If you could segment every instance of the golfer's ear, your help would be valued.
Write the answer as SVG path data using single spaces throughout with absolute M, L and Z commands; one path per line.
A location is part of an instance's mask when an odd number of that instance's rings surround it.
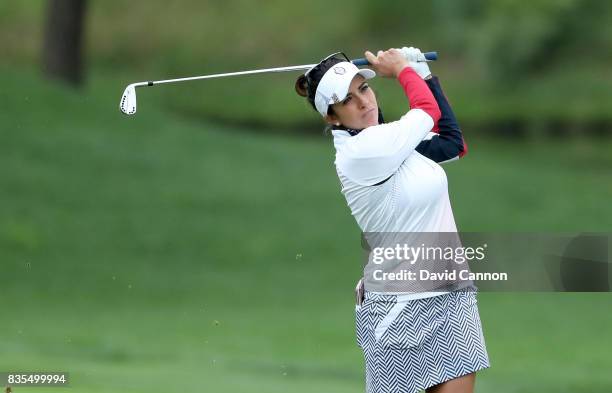
M 338 117 L 334 114 L 329 115 L 329 114 L 325 116 L 324 119 L 326 122 L 327 123 L 333 125 L 339 125 L 340 122 Z

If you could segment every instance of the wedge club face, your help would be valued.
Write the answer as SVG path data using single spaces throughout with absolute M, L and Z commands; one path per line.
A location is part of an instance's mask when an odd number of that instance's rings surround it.
M 136 97 L 136 90 L 134 84 L 129 84 L 126 88 L 122 96 L 120 104 L 120 109 L 124 114 L 128 115 L 132 115 L 136 113 L 137 106 Z

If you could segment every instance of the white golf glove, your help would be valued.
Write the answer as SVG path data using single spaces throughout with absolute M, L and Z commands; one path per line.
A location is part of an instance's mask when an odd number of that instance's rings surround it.
M 400 50 L 404 56 L 409 62 L 409 66 L 423 79 L 424 79 L 430 76 L 431 72 L 425 58 L 424 54 L 418 48 L 410 47 L 404 47 L 400 49 Z

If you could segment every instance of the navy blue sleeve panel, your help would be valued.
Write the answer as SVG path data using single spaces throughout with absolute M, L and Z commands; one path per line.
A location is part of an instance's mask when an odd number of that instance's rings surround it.
M 416 151 L 434 161 L 439 163 L 456 159 L 463 156 L 467 153 L 467 147 L 463 139 L 462 133 L 456 120 L 454 113 L 443 92 L 437 77 L 433 76 L 432 78 L 426 81 L 435 98 L 441 112 L 441 117 L 438 122 L 438 129 L 437 133 L 432 133 L 416 147 Z

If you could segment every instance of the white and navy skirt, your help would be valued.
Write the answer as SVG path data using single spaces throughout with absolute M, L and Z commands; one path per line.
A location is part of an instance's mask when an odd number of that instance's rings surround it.
M 455 291 L 432 297 L 413 300 L 404 300 L 399 296 L 366 292 L 364 301 L 361 306 L 356 306 L 356 327 L 358 345 L 364 350 L 366 369 L 366 385 L 368 393 L 413 393 L 490 366 L 477 305 L 476 293 L 472 291 Z

